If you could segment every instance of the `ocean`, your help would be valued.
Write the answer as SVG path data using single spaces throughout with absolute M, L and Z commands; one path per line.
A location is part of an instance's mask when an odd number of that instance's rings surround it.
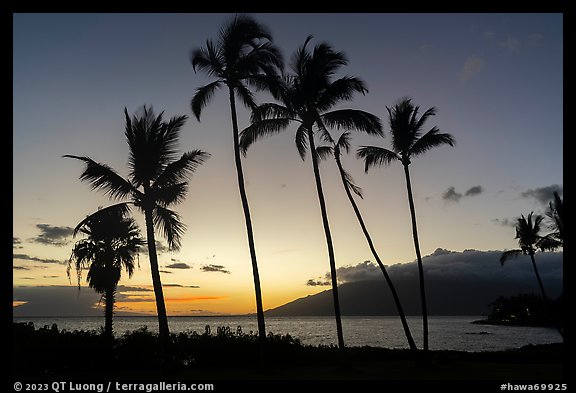
M 539 327 L 518 327 L 471 324 L 474 320 L 482 319 L 482 316 L 429 316 L 430 350 L 453 350 L 474 352 L 485 351 L 496 351 L 517 348 L 530 344 L 542 344 L 562 342 L 562 338 L 555 329 Z M 409 348 L 399 318 L 390 316 L 364 317 L 342 317 L 344 339 L 347 346 L 367 346 L 391 348 Z M 337 345 L 335 322 L 334 317 L 271 317 L 266 319 L 266 330 L 275 334 L 289 334 L 304 344 L 317 345 Z M 235 331 L 240 327 L 244 333 L 257 332 L 256 316 L 214 316 L 206 317 L 192 316 L 190 317 L 169 317 L 169 326 L 172 333 L 195 331 L 200 334 L 205 332 L 206 326 L 210 326 L 211 334 L 216 334 L 218 327 L 229 327 L 231 331 Z M 103 324 L 103 317 L 14 317 L 14 322 L 33 322 L 36 328 L 57 324 L 58 328 L 69 331 L 80 330 L 99 330 Z M 116 336 L 147 326 L 149 331 L 157 332 L 158 326 L 156 317 L 128 317 L 116 316 L 114 320 L 114 329 Z M 422 347 L 422 321 L 420 317 L 406 317 L 417 346 Z

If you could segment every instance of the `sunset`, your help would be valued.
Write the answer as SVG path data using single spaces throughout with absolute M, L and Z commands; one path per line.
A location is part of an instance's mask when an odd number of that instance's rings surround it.
M 43 323 L 88 323 L 90 330 L 105 326 L 109 335 L 122 336 L 131 317 L 142 317 L 151 332 L 159 332 L 163 357 L 169 332 L 178 334 L 184 317 L 227 318 L 255 334 L 290 334 L 310 345 L 393 347 L 428 351 L 428 323 L 431 350 L 477 351 L 483 348 L 445 343 L 438 332 L 442 316 L 460 316 L 463 324 L 488 317 L 497 298 L 528 294 L 541 295 L 549 314 L 563 292 L 563 238 L 551 234 L 563 200 L 563 13 L 305 14 L 92 13 L 14 13 L 13 22 L 13 321 Z M 394 317 L 396 344 L 357 339 L 350 316 Z M 303 333 L 299 336 L 274 318 L 326 316 L 327 336 L 317 341 Z M 562 330 L 550 313 L 536 341 L 508 343 L 503 338 L 489 350 L 562 342 Z M 97 265 L 99 252 L 116 252 L 114 272 L 102 273 L 107 265 Z M 543 240 L 527 244 L 520 235 L 523 224 Z M 112 286 L 98 283 L 99 274 L 119 275 Z M 115 250 L 94 251 L 108 241 Z M 238 60 L 226 52 L 238 47 Z M 509 337 L 531 337 L 510 331 Z

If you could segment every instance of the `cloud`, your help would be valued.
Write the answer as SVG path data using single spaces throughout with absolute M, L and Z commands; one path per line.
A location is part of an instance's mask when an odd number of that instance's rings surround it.
M 62 246 L 66 245 L 71 242 L 65 239 L 71 236 L 73 232 L 73 228 L 65 226 L 54 226 L 47 224 L 37 224 L 36 226 L 42 233 L 34 238 L 30 239 L 31 242 L 43 244 L 47 245 Z
M 314 279 L 309 279 L 306 284 L 308 286 L 327 286 L 331 284 L 332 283 L 328 280 Z
M 165 266 L 166 268 L 175 269 L 191 269 L 191 266 L 185 263 L 181 263 L 181 262 L 179 263 L 173 263 Z
M 210 264 L 206 265 L 202 265 L 200 269 L 201 271 L 208 272 L 219 272 L 227 274 L 230 274 L 230 271 L 225 268 L 225 266 L 221 265 Z
M 66 260 L 45 259 L 43 258 L 33 257 L 26 254 L 13 254 L 13 259 L 25 260 L 43 263 L 56 264 L 67 264 Z
M 31 270 L 31 268 L 30 267 L 18 266 L 13 265 L 13 270 Z
M 21 245 L 21 239 L 17 237 L 13 237 L 13 249 L 20 249 L 24 247 L 22 246 Z
M 164 287 L 173 287 L 188 288 L 192 288 L 197 289 L 195 288 L 200 288 L 200 286 L 194 285 L 190 285 L 172 284 L 163 284 Z
M 170 251 L 168 246 L 157 240 L 155 240 L 155 244 L 157 253 L 161 253 L 159 254 L 165 253 Z M 147 244 L 146 244 L 141 247 L 142 252 L 147 253 L 149 252 Z
M 484 192 L 482 186 L 478 185 L 469 188 L 464 194 L 457 192 L 453 186 L 447 188 L 445 192 L 442 194 L 442 198 L 446 201 L 458 203 L 463 197 L 472 197 L 480 194 Z
M 467 196 L 475 196 L 480 194 L 484 192 L 483 188 L 479 185 L 469 188 L 464 195 Z
M 163 270 L 159 270 L 159 272 L 167 274 L 172 274 L 172 273 L 171 271 Z
M 511 227 L 515 227 L 517 222 L 517 219 L 515 218 L 505 218 L 501 219 L 495 218 L 491 220 L 493 221 L 492 222 L 498 225 Z
M 510 52 L 519 52 L 520 48 L 520 41 L 512 36 L 508 36 L 505 40 L 498 41 L 498 46 L 499 46 Z
M 458 252 L 439 248 L 431 254 L 423 257 L 423 262 L 426 279 L 437 280 L 460 279 L 486 280 L 494 283 L 515 281 L 524 282 L 529 286 L 536 285 L 533 267 L 528 256 L 521 256 L 508 262 L 504 267 L 499 262 L 502 251 L 493 250 L 489 251 L 469 250 Z M 337 268 L 337 275 L 339 284 L 369 280 L 384 280 L 383 275 L 378 266 L 368 261 Z M 547 282 L 563 279 L 563 252 L 547 252 L 536 254 L 535 258 L 540 274 L 545 286 Z M 392 279 L 418 279 L 418 270 L 416 261 L 406 263 L 399 263 L 387 267 L 388 272 Z M 319 280 L 312 279 L 308 282 L 315 282 Z M 330 277 L 329 273 L 326 273 L 326 278 Z
M 462 198 L 462 194 L 457 192 L 456 192 L 454 187 L 450 187 L 443 193 L 442 197 L 444 200 L 454 202 L 458 202 Z
M 563 193 L 563 186 L 555 184 L 548 186 L 532 189 L 526 191 L 521 193 L 521 198 L 533 198 L 541 204 L 546 206 L 554 198 L 553 193 L 556 192 L 560 195 L 564 194 Z
M 459 74 L 459 78 L 462 83 L 466 83 L 480 73 L 486 64 L 485 60 L 475 56 L 469 56 L 466 60 L 462 69 Z

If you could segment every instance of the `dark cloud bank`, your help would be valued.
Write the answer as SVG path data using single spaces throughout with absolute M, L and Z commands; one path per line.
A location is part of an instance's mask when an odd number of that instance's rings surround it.
M 501 295 L 508 296 L 520 293 L 540 293 L 529 257 L 523 256 L 509 261 L 505 266 L 501 266 L 499 260 L 502 251 L 485 251 L 469 250 L 459 252 L 437 249 L 434 253 L 423 258 L 426 280 L 428 308 L 431 315 L 485 315 L 489 310 L 489 304 Z M 396 308 L 379 267 L 367 261 L 353 266 L 340 267 L 337 271 L 341 308 L 343 315 L 397 315 Z M 409 315 L 420 315 L 418 272 L 416 262 L 388 266 L 387 268 L 401 299 L 405 312 Z M 332 294 L 328 289 L 318 294 L 306 297 L 269 311 L 268 315 L 333 315 Z M 555 297 L 561 293 L 563 276 L 563 252 L 557 253 L 537 253 L 536 261 L 548 295 Z M 328 273 L 323 277 L 310 279 L 307 284 L 313 286 L 330 285 L 330 277 Z

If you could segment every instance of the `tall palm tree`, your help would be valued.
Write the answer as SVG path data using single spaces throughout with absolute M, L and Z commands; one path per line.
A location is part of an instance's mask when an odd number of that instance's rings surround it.
M 156 116 L 152 108 L 144 106 L 141 115 L 130 118 L 126 109 L 124 111 L 126 124 L 125 133 L 129 147 L 129 155 L 128 166 L 130 170 L 128 180 L 122 177 L 108 165 L 97 162 L 88 157 L 69 155 L 63 156 L 80 160 L 85 163 L 85 168 L 79 180 L 88 182 L 92 189 L 102 191 L 114 200 L 129 199 L 129 202 L 123 202 L 118 205 L 132 204 L 144 213 L 147 236 L 147 244 L 158 317 L 161 349 L 166 354 L 169 337 L 169 330 L 161 280 L 159 270 L 155 239 L 155 229 L 159 229 L 166 239 L 171 250 L 176 250 L 180 248 L 181 237 L 185 230 L 185 226 L 180 220 L 180 216 L 168 207 L 183 201 L 188 189 L 187 179 L 210 155 L 200 149 L 185 153 L 178 159 L 176 149 L 179 139 L 180 131 L 188 116 L 176 116 L 167 121 L 163 119 L 163 112 Z
M 400 161 L 404 168 L 409 205 L 411 216 L 413 237 L 419 273 L 420 292 L 423 318 L 423 344 L 424 352 L 428 351 L 428 319 L 423 268 L 418 235 L 415 209 L 410 178 L 409 166 L 411 162 L 411 158 L 419 155 L 435 147 L 445 144 L 454 145 L 455 141 L 451 134 L 443 133 L 435 126 L 422 135 L 424 124 L 429 117 L 436 114 L 436 109 L 433 107 L 427 110 L 418 118 L 419 107 L 412 104 L 411 99 L 404 98 L 392 108 L 386 107 L 389 115 L 389 122 L 392 139 L 392 150 L 374 146 L 361 146 L 356 154 L 365 161 L 365 171 L 368 172 L 369 168 L 375 166 L 387 165 L 396 160 Z
M 279 103 L 267 103 L 259 106 L 253 110 L 251 118 L 252 124 L 242 132 L 240 144 L 245 154 L 249 146 L 263 136 L 279 132 L 285 129 L 293 122 L 299 123 L 296 133 L 296 145 L 302 159 L 304 160 L 308 149 L 310 149 L 317 192 L 328 251 L 339 349 L 344 347 L 344 343 L 338 295 L 335 256 L 319 169 L 315 145 L 315 136 L 318 132 L 325 141 L 333 141 L 327 128 L 349 128 L 375 135 L 382 135 L 382 127 L 380 121 L 376 116 L 360 110 L 346 109 L 332 110 L 338 102 L 352 99 L 355 92 L 365 94 L 367 90 L 363 81 L 358 78 L 347 76 L 333 80 L 335 72 L 341 67 L 347 64 L 347 60 L 343 52 L 336 52 L 327 43 L 320 43 L 312 50 L 308 50 L 307 45 L 313 37 L 309 36 L 292 58 L 291 67 L 292 74 L 285 76 L 272 92 Z
M 80 232 L 86 236 L 74 245 L 68 264 L 67 273 L 69 277 L 73 266 L 76 270 L 79 289 L 83 270 L 88 270 L 86 279 L 90 287 L 103 296 L 105 303 L 105 324 L 104 333 L 109 339 L 113 338 L 113 315 L 115 304 L 115 297 L 117 286 L 124 268 L 129 277 L 134 273 L 135 261 L 139 248 L 144 242 L 140 237 L 138 226 L 133 218 L 124 216 L 128 211 L 115 205 L 110 208 L 102 209 L 87 217 L 78 224 L 72 233 L 74 237 Z
M 218 41 L 207 40 L 205 47 L 194 49 L 191 54 L 191 60 L 194 71 L 202 71 L 210 76 L 214 76 L 216 80 L 197 89 L 191 101 L 191 108 L 198 121 L 204 107 L 208 104 L 213 95 L 220 87 L 224 86 L 228 88 L 232 126 L 234 154 L 238 186 L 243 209 L 251 260 L 254 281 L 259 338 L 263 341 L 266 337 L 266 333 L 260 280 L 249 203 L 247 198 L 239 144 L 239 130 L 236 106 L 236 96 L 247 106 L 252 109 L 256 106 L 253 94 L 247 86 L 263 89 L 268 88 L 270 79 L 274 79 L 277 74 L 277 70 L 282 68 L 283 60 L 279 51 L 271 42 L 272 38 L 267 29 L 248 16 L 240 15 L 227 22 L 221 30 Z
M 333 156 L 337 165 L 345 192 L 351 204 L 370 249 L 383 274 L 392 294 L 409 345 L 412 351 L 418 351 L 410 331 L 402 305 L 394 285 L 389 275 L 376 250 L 361 214 L 352 194 L 352 191 L 361 198 L 363 198 L 362 189 L 355 184 L 351 176 L 343 167 L 341 160 L 341 154 L 343 149 L 348 154 L 350 147 L 349 139 L 350 137 L 350 132 L 344 132 L 339 138 L 337 142 L 332 144 L 332 146 L 322 146 L 318 147 L 317 152 L 321 159 L 325 158 L 329 155 Z

